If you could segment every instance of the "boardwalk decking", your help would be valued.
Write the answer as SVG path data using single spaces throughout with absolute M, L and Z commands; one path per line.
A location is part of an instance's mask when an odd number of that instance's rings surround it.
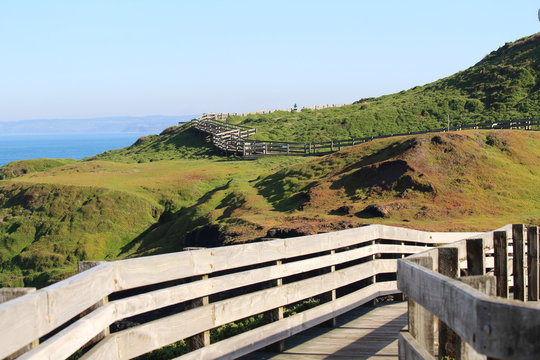
M 245 356 L 241 360 L 308 360 L 313 360 L 386 359 L 398 359 L 398 345 L 397 338 L 400 330 L 407 325 L 407 303 L 402 301 L 397 303 L 383 303 L 374 307 L 361 307 L 347 313 L 337 319 L 337 327 L 333 329 L 317 327 L 308 330 L 286 340 L 285 349 L 282 353 L 272 353 L 258 352 Z

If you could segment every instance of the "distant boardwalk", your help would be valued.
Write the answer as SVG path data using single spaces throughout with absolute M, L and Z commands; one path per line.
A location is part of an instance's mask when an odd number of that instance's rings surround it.
M 538 130 L 540 119 L 522 119 L 472 124 L 430 130 L 377 136 L 346 139 L 339 139 L 323 142 L 304 143 L 300 142 L 257 140 L 252 140 L 248 138 L 258 130 L 246 126 L 227 123 L 217 114 L 205 114 L 187 124 L 204 133 L 212 136 L 212 142 L 215 147 L 227 154 L 242 155 L 246 160 L 268 155 L 322 155 L 341 150 L 343 148 L 363 143 L 377 139 L 411 135 L 451 131 L 457 131 L 473 129 L 509 129 Z

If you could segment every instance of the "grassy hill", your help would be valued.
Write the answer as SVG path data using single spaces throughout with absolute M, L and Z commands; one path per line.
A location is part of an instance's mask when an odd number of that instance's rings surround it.
M 540 216 L 540 132 L 508 131 L 472 131 L 379 139 L 322 157 L 270 157 L 248 162 L 216 154 L 208 139 L 186 126 L 167 128 L 161 134 L 143 137 L 130 147 L 103 153 L 83 161 L 44 159 L 15 162 L 0 168 L 0 286 L 42 286 L 74 273 L 79 260 L 115 259 L 181 250 L 184 246 L 211 246 L 255 240 L 264 237 L 283 237 L 342 229 L 370 223 L 379 223 L 431 230 L 487 230 L 512 222 L 539 223 Z M 471 68 L 445 79 L 396 94 L 361 101 L 345 107 L 295 113 L 286 112 L 230 119 L 259 129 L 257 136 L 265 139 L 318 140 L 386 134 L 445 126 L 445 115 L 450 112 L 454 123 L 537 116 L 539 112 L 539 34 L 501 47 Z
M 305 110 L 294 113 L 280 111 L 270 114 L 251 115 L 246 117 L 230 117 L 230 122 L 258 128 L 258 132 L 254 138 L 262 140 L 319 141 L 391 134 L 441 128 L 446 126 L 449 114 L 453 125 L 534 117 L 540 117 L 540 32 L 533 35 L 505 45 L 488 55 L 481 61 L 468 69 L 448 77 L 423 86 L 418 86 L 409 90 L 376 98 L 361 99 L 353 104 L 337 108 L 331 108 L 320 110 Z
M 456 133 L 432 134 L 383 139 L 349 148 L 333 154 L 318 158 L 272 157 L 251 161 L 196 160 L 184 159 L 131 164 L 102 161 L 80 162 L 0 182 L 1 283 L 5 285 L 43 285 L 75 271 L 76 261 L 84 259 L 110 259 L 178 251 L 187 246 L 210 246 L 249 241 L 266 236 L 277 237 L 307 234 L 359 226 L 369 223 L 379 223 L 433 230 L 484 230 L 512 222 L 539 223 L 540 216 L 540 133 L 520 131 L 468 131 Z

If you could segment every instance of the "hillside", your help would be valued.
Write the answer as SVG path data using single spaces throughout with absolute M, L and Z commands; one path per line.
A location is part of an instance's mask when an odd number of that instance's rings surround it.
M 540 132 L 498 130 L 420 135 L 377 140 L 319 158 L 272 157 L 251 161 L 193 160 L 189 159 L 128 164 L 100 161 L 79 162 L 0 182 L 1 284 L 41 286 L 75 270 L 76 262 L 83 259 L 110 259 L 178 251 L 187 246 L 215 246 L 267 237 L 285 237 L 354 227 L 369 223 L 381 223 L 432 230 L 480 230 L 514 222 L 539 223 L 540 216 Z
M 540 32 L 505 45 L 488 55 L 474 66 L 448 77 L 423 86 L 418 86 L 409 90 L 376 98 L 361 99 L 353 104 L 337 108 L 331 108 L 320 110 L 305 110 L 295 113 L 284 112 L 228 118 L 230 122 L 257 128 L 258 132 L 253 138 L 263 140 L 309 141 L 321 141 L 390 134 L 441 128 L 447 126 L 447 115 L 450 115 L 452 125 L 535 117 L 540 117 Z
M 269 157 L 248 161 L 222 156 L 215 151 L 208 138 L 186 125 L 167 128 L 160 134 L 143 137 L 129 147 L 106 152 L 81 161 L 65 159 L 41 159 L 14 162 L 0 168 L 0 286 L 43 286 L 75 272 L 78 260 L 114 259 L 176 251 L 186 246 L 210 246 L 258 240 L 267 237 L 287 237 L 379 223 L 433 230 L 484 230 L 513 222 L 540 223 L 540 132 L 483 130 L 386 138 L 359 145 L 322 157 Z M 284 112 L 230 119 L 258 128 L 257 136 L 264 139 L 317 140 L 386 134 L 445 126 L 444 116 L 448 111 L 455 121 L 468 122 L 539 115 L 540 34 L 501 47 L 471 68 L 445 79 L 396 94 L 361 101 L 345 107 L 295 113 Z

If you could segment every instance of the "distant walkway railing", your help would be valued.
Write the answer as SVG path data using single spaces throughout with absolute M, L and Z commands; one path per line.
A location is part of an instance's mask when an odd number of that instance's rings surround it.
M 332 108 L 344 106 L 350 104 L 326 104 L 322 105 L 301 106 L 296 108 L 293 107 L 289 108 L 276 109 L 270 110 L 263 110 L 250 112 L 234 113 L 206 113 L 201 116 L 206 117 L 210 117 L 214 119 L 223 121 L 232 116 L 242 116 L 242 117 L 251 115 L 264 114 L 268 114 L 280 111 L 290 112 L 295 111 L 301 111 L 305 109 L 312 110 L 319 110 L 328 108 Z
M 212 136 L 212 141 L 215 147 L 227 153 L 240 155 L 246 158 L 268 155 L 321 155 L 341 150 L 343 148 L 374 140 L 393 137 L 451 131 L 457 131 L 473 129 L 511 129 L 538 130 L 532 128 L 540 125 L 540 119 L 536 118 L 492 122 L 458 126 L 422 131 L 377 136 L 336 140 L 314 143 L 256 140 L 247 139 L 252 135 L 256 133 L 256 129 L 224 122 L 215 118 L 213 114 L 205 114 L 192 122 L 193 127 Z
M 409 299 L 409 329 L 400 336 L 400 359 L 433 359 L 437 358 L 474 359 L 539 359 L 540 349 L 539 259 L 539 235 L 537 226 L 507 225 L 501 229 L 437 248 L 430 249 L 398 261 L 398 286 Z
M 398 293 L 396 278 L 396 259 L 425 250 L 427 246 L 447 243 L 472 236 L 478 233 L 436 233 L 379 225 L 371 225 L 360 228 L 301 237 L 151 256 L 98 264 L 82 263 L 96 266 L 58 283 L 6 302 L 0 305 L 0 359 L 19 351 L 20 359 L 65 359 L 81 349 L 89 349 L 81 359 L 129 359 L 184 339 L 192 351 L 180 359 L 232 359 L 277 342 L 303 330 L 333 318 L 376 297 Z M 211 344 L 209 331 L 220 326 L 263 313 L 267 324 L 221 341 Z M 111 333 L 110 326 L 124 319 L 152 312 L 154 318 L 140 324 Z M 283 308 L 314 297 L 320 298 L 320 305 L 285 318 Z M 16 294 L 15 289 L 1 289 Z

